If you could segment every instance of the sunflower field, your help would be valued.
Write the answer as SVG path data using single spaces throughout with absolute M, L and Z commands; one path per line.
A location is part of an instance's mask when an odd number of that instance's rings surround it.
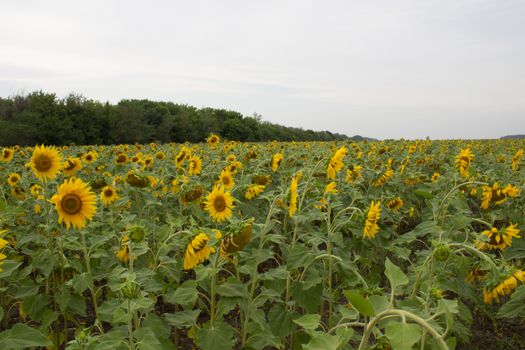
M 522 192 L 525 187 L 524 140 L 458 141 L 299 142 L 243 143 L 223 140 L 212 134 L 206 143 L 52 147 L 1 147 L 0 162 L 0 349 L 91 349 L 95 350 L 153 349 L 302 349 L 309 350 L 352 349 L 517 349 L 525 347 L 525 204 Z

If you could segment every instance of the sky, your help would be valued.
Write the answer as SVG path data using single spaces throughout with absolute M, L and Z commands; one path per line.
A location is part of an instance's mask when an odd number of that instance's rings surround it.
M 18 1 L 0 2 L 0 96 L 5 97 L 41 90 L 64 97 L 71 93 L 81 94 L 90 99 L 115 102 L 125 98 L 147 99 L 235 110 L 249 116 L 258 113 L 263 120 L 290 126 L 384 139 L 389 138 L 404 139 L 496 138 L 510 134 L 525 134 L 525 0 L 340 0 L 307 1 L 274 0 L 112 1 L 108 0 L 62 1 Z

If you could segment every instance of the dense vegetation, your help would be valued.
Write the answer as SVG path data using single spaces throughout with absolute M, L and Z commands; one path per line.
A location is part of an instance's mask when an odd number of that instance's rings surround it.
M 63 99 L 57 98 L 56 94 L 39 91 L 23 96 L 17 96 L 6 98 L 0 98 L 0 145 L 22 145 L 47 144 L 61 145 L 78 144 L 108 144 L 158 142 L 202 142 L 212 132 L 220 134 L 223 138 L 244 141 L 266 141 L 270 140 L 287 141 L 321 141 L 344 140 L 347 136 L 324 131 L 316 131 L 282 126 L 263 121 L 259 116 L 245 117 L 238 112 L 221 109 L 205 108 L 199 109 L 195 107 L 167 102 L 158 102 L 147 100 L 122 100 L 115 105 L 87 99 L 82 96 L 72 94 Z

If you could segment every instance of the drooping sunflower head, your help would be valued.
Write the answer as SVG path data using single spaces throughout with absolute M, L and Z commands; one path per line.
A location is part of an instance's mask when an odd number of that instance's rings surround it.
M 455 163 L 456 168 L 460 173 L 461 177 L 467 178 L 469 174 L 468 170 L 470 165 L 474 158 L 474 155 L 470 149 L 471 148 L 466 148 L 461 150 L 459 154 L 456 156 Z
M 13 187 L 17 185 L 21 178 L 19 174 L 17 173 L 10 173 L 8 176 L 7 183 L 8 181 L 9 186 Z
M 516 224 L 510 224 L 507 228 L 500 229 L 493 227 L 489 230 L 484 230 L 481 234 L 489 238 L 489 242 L 484 242 L 479 240 L 475 243 L 477 247 L 482 250 L 498 250 L 502 251 L 511 246 L 513 238 L 522 238 L 519 234 L 520 230 L 518 229 Z
M 273 156 L 272 161 L 272 165 L 271 163 L 272 171 L 275 172 L 279 169 L 279 168 L 283 159 L 283 155 L 281 153 L 277 153 Z
M 234 199 L 229 192 L 227 192 L 223 186 L 218 186 L 216 185 L 211 192 L 207 195 L 205 203 L 205 209 L 215 222 L 221 222 L 231 217 L 233 213 L 234 203 L 233 205 Z
M 493 283 L 484 289 L 484 303 L 489 304 L 494 302 L 499 303 L 501 298 L 511 294 L 518 286 L 520 282 L 525 284 L 525 271 L 520 270 L 513 268 L 500 276 L 497 283 Z
M 207 260 L 210 254 L 216 250 L 212 247 L 208 246 L 209 236 L 204 233 L 200 233 L 192 239 L 188 244 L 185 252 L 183 266 L 184 270 L 188 270 L 193 268 L 199 264 Z
M 90 187 L 86 183 L 79 179 L 75 178 L 70 178 L 58 187 L 58 193 L 53 196 L 50 201 L 54 203 L 59 216 L 58 221 L 60 223 L 64 222 L 67 228 L 73 226 L 79 229 L 85 227 L 86 221 L 92 219 L 96 211 L 96 195 L 92 192 Z
M 61 156 L 57 148 L 53 146 L 50 147 L 41 145 L 43 146 L 36 146 L 31 157 L 30 162 L 25 165 L 30 167 L 37 178 L 42 181 L 45 181 L 49 179 L 54 179 L 60 170 L 61 166 Z
M 107 206 L 115 202 L 118 198 L 117 192 L 115 188 L 111 186 L 106 186 L 104 187 L 103 187 L 101 192 L 100 195 L 100 199 L 102 203 L 106 206 Z
M 250 200 L 257 197 L 258 196 L 264 191 L 265 187 L 264 185 L 251 184 L 247 189 L 245 193 L 245 198 L 249 200 Z
M 379 231 L 378 220 L 379 222 L 381 212 L 380 201 L 376 202 L 372 201 L 369 208 L 363 230 L 363 238 L 367 238 L 371 239 L 375 237 L 375 236 Z
M 325 186 L 324 194 L 337 194 L 338 192 L 337 186 L 337 182 L 333 181 L 331 182 Z
M 252 238 L 253 218 L 246 223 L 236 232 L 223 238 L 220 245 L 220 253 L 222 257 L 227 258 L 231 258 L 231 254 L 232 254 L 241 250 L 247 245 L 249 244 Z
M 393 198 L 388 201 L 387 201 L 386 205 L 388 208 L 389 209 L 393 211 L 397 211 L 404 205 L 404 201 L 399 197 L 395 197 L 397 198 Z
M 82 167 L 81 160 L 78 158 L 73 157 L 69 157 L 63 164 L 62 166 L 62 170 L 64 174 L 64 175 L 69 176 L 75 175 Z

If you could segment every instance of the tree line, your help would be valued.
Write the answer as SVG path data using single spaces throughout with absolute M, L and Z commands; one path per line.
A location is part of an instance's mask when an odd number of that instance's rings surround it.
M 18 95 L 6 98 L 0 98 L 0 145 L 32 145 L 39 144 L 62 145 L 141 143 L 154 142 L 164 143 L 169 142 L 203 142 L 210 133 L 215 133 L 228 140 L 249 141 L 327 141 L 347 139 L 347 136 L 326 131 L 305 130 L 301 128 L 287 127 L 261 120 L 260 116 L 244 116 L 239 112 L 222 109 L 208 108 L 200 109 L 192 106 L 167 102 L 159 102 L 147 100 L 125 99 L 115 104 L 88 99 L 81 95 L 73 94 L 61 99 L 52 93 L 38 91 L 23 95 Z

